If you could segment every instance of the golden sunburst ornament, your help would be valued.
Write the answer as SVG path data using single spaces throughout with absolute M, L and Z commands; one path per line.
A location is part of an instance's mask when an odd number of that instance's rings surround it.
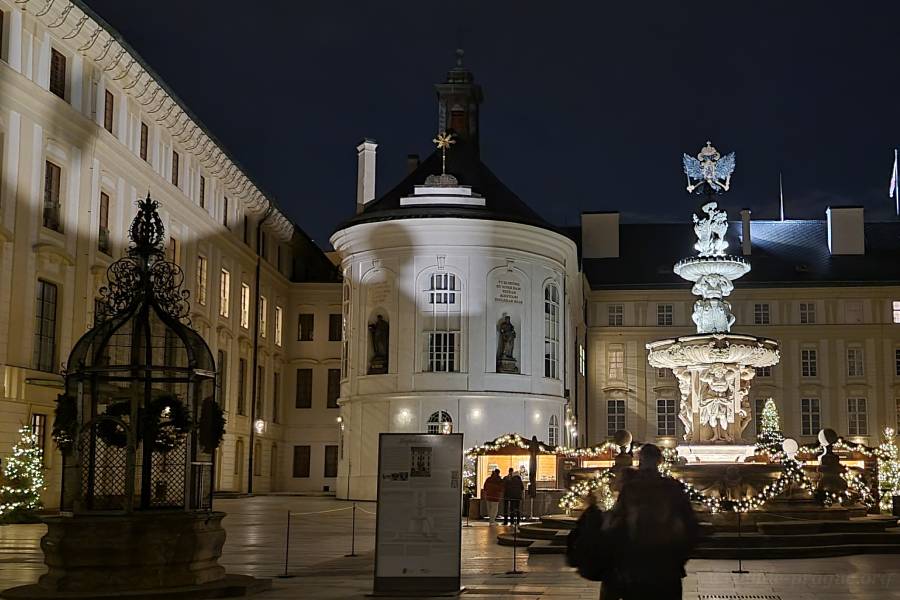
M 436 135 L 438 136 L 432 140 L 442 152 L 442 175 L 446 175 L 446 153 L 452 144 L 456 144 L 453 138 L 453 134 L 442 131 Z

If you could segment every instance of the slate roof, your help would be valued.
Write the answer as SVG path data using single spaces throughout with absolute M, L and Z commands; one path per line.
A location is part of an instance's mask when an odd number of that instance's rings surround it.
M 418 167 L 391 190 L 368 205 L 363 212 L 354 216 L 337 227 L 336 231 L 362 223 L 402 219 L 450 217 L 505 221 L 527 224 L 555 231 L 559 230 L 547 222 L 499 180 L 479 158 L 473 146 L 459 138 L 447 153 L 447 173 L 455 176 L 460 185 L 472 186 L 473 192 L 485 197 L 485 206 L 433 205 L 400 207 L 400 198 L 413 195 L 414 186 L 424 184 L 427 176 L 441 174 L 441 153 L 437 150 L 427 157 Z
M 825 220 L 788 220 L 784 221 L 751 221 L 752 252 L 748 258 L 753 269 L 736 284 L 743 288 L 791 285 L 804 286 L 855 285 L 900 285 L 900 222 L 879 222 L 865 223 L 865 255 L 831 255 L 828 247 L 827 224 Z M 620 229 L 620 258 L 583 259 L 583 270 L 593 289 L 689 288 L 690 284 L 672 273 L 673 264 L 683 258 L 697 254 L 692 246 L 695 240 L 692 223 L 687 222 L 675 224 L 621 224 Z M 741 221 L 732 221 L 726 236 L 730 253 L 741 256 Z

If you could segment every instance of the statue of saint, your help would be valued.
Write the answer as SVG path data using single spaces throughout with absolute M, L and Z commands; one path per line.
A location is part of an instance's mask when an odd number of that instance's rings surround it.
M 516 360 L 514 356 L 514 349 L 516 334 L 515 328 L 508 315 L 504 315 L 498 326 L 498 343 L 497 372 L 506 373 L 518 373 L 519 371 Z
M 383 374 L 388 372 L 388 365 L 389 331 L 389 323 L 379 314 L 376 318 L 375 322 L 368 325 L 369 330 L 372 343 L 373 354 L 369 365 L 368 374 Z

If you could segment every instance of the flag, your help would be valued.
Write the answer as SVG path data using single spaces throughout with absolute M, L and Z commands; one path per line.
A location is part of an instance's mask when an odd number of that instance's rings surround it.
M 893 166 L 892 177 L 890 185 L 889 194 L 889 198 L 896 198 L 897 215 L 900 215 L 900 189 L 897 188 L 900 183 L 898 180 L 898 152 L 895 148 L 895 158 Z

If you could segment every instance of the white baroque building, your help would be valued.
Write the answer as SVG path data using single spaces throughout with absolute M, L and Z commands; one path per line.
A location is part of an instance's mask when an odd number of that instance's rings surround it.
M 375 142 L 359 144 L 357 214 L 339 226 L 331 239 L 339 256 L 339 270 L 281 211 L 154 72 L 98 17 L 76 0 L 0 0 L 0 460 L 8 457 L 20 425 L 31 424 L 45 450 L 47 507 L 58 505 L 60 458 L 50 437 L 56 397 L 62 388 L 62 365 L 76 339 L 93 323 L 94 302 L 107 268 L 124 251 L 127 226 L 148 188 L 161 206 L 171 257 L 183 267 L 192 300 L 191 319 L 218 359 L 220 396 L 228 420 L 224 444 L 217 455 L 216 488 L 225 492 L 327 492 L 350 498 L 373 498 L 379 432 L 462 431 L 471 446 L 513 431 L 548 443 L 595 444 L 628 427 L 638 439 L 673 444 L 679 439 L 677 380 L 647 363 L 646 342 L 693 333 L 691 288 L 670 270 L 691 244 L 691 224 L 620 224 L 617 213 L 585 213 L 580 228 L 557 229 L 543 220 L 495 177 L 479 158 L 480 87 L 459 63 L 437 87 L 438 129 L 457 132 L 442 178 L 441 153 L 434 153 L 385 195 L 375 199 Z M 737 321 L 733 330 L 780 341 L 781 363 L 756 374 L 751 397 L 754 412 L 769 395 L 778 403 L 785 434 L 809 442 L 826 425 L 853 439 L 876 445 L 881 427 L 900 424 L 900 222 L 869 223 L 859 207 L 831 207 L 823 220 L 751 221 L 749 210 L 729 225 L 725 240 L 753 266 L 730 298 Z

